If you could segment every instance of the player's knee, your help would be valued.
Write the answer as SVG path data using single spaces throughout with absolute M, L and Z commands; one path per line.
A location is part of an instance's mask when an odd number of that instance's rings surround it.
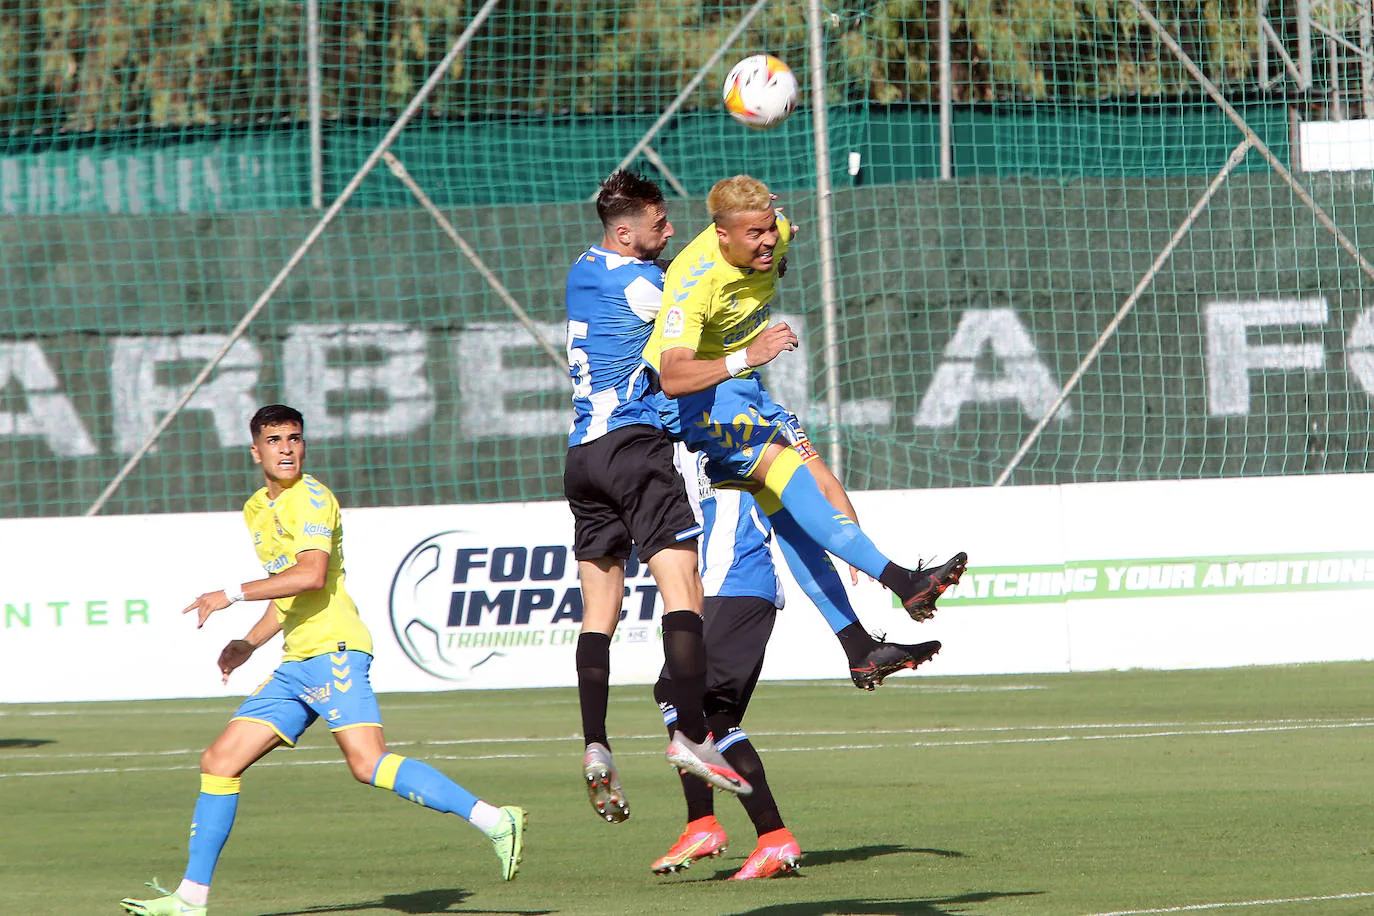
M 713 735 L 720 739 L 727 735 L 731 730 L 739 727 L 740 719 L 735 710 L 731 709 L 723 710 L 718 708 L 714 709 L 708 705 L 706 711 L 708 727 Z
M 235 777 L 241 775 L 241 770 L 234 761 L 213 745 L 203 752 L 200 758 L 200 767 L 202 774 L 206 775 L 224 777 Z
M 353 776 L 357 781 L 366 785 L 372 785 L 374 775 L 381 757 L 377 756 L 350 755 L 346 760 Z
M 742 686 L 727 683 L 714 685 L 703 697 L 703 710 L 715 731 L 716 719 L 720 719 L 724 727 L 715 733 L 722 736 L 728 728 L 738 726 L 742 719 L 744 710 L 740 699 Z

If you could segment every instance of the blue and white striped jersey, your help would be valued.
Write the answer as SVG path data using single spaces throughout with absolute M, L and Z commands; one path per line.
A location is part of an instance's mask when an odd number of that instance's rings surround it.
M 619 427 L 635 424 L 661 426 L 656 409 L 640 400 L 649 387 L 640 355 L 653 329 L 655 318 L 661 306 L 665 271 L 656 264 L 593 247 L 579 257 L 568 273 L 565 300 L 567 316 L 567 355 L 573 386 L 574 419 L 569 436 L 569 447 L 590 442 Z
M 705 455 L 689 451 L 683 443 L 675 443 L 675 462 L 686 483 L 689 500 L 704 531 L 700 552 L 700 564 L 705 597 L 756 597 L 772 601 L 779 610 L 784 606 L 784 592 L 774 564 L 771 550 L 772 526 L 751 495 L 739 490 L 713 488 L 705 470 Z

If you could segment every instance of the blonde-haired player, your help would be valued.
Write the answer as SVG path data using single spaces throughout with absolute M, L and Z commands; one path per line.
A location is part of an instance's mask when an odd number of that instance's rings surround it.
M 740 488 L 753 493 L 781 539 L 789 543 L 800 562 L 816 590 L 813 594 L 849 655 L 852 669 L 863 664 L 875 644 L 852 615 L 816 599 L 837 587 L 844 592 L 826 551 L 870 575 L 898 595 L 913 620 L 930 619 L 939 596 L 962 575 L 968 558 L 960 551 L 938 567 L 908 569 L 891 562 L 859 528 L 846 499 L 838 510 L 821 490 L 829 471 L 813 474 L 808 457 L 792 447 L 794 417 L 771 398 L 756 370 L 797 345 L 798 337 L 785 322 L 769 324 L 779 267 L 793 236 L 792 224 L 776 210 L 766 184 L 745 174 L 718 181 L 706 199 L 712 222 L 675 258 L 666 276 L 663 303 L 643 358 L 657 373 L 663 393 L 675 402 L 679 428 L 673 430 L 689 448 L 707 455 L 707 471 L 715 486 Z M 914 665 L 911 658 L 878 675 Z

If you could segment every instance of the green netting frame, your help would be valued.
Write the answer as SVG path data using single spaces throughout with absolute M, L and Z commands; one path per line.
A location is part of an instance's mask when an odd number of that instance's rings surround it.
M 311 181 L 332 201 L 471 18 L 477 5 L 447 1 L 322 3 L 320 29 L 321 172 L 313 175 L 305 4 L 293 2 L 41 2 L 0 6 L 0 284 L 0 508 L 0 517 L 84 512 L 316 223 Z M 951 2 L 952 176 L 941 179 L 936 3 L 827 4 L 823 15 L 835 237 L 843 465 L 851 488 L 991 484 L 1242 137 L 1128 3 Z M 282 399 L 307 409 L 314 469 L 354 506 L 558 497 L 568 385 L 493 290 L 390 173 L 379 167 L 109 504 L 107 513 L 235 509 L 251 479 L 243 421 L 255 404 Z M 1367 277 L 1253 150 L 1227 179 L 1011 478 L 1015 484 L 1364 470 L 1368 459 L 1374 335 L 1363 316 Z M 560 346 L 565 267 L 597 234 L 587 197 L 737 25 L 748 3 L 616 2 L 500 5 L 392 150 L 549 338 Z M 704 224 L 700 199 L 715 179 L 744 170 L 767 180 L 805 229 L 779 307 L 806 325 L 806 348 L 770 369 L 771 383 L 827 438 L 805 6 L 776 1 L 757 17 L 651 146 L 689 196 L 671 211 L 683 241 Z M 1320 118 L 1324 97 L 1257 82 L 1258 27 L 1253 2 L 1151 4 L 1151 8 L 1281 160 L 1292 163 L 1291 117 Z M 719 109 L 718 83 L 734 59 L 764 49 L 791 63 L 803 85 L 803 107 L 779 130 L 753 134 Z M 1358 247 L 1371 205 L 1364 176 L 1299 176 Z M 1355 104 L 1357 74 L 1347 66 L 1328 89 Z M 635 167 L 666 180 L 643 156 Z

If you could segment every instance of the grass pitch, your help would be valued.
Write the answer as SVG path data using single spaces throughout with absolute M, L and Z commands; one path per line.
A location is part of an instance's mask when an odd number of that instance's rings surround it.
M 503 885 L 485 838 L 466 825 L 352 782 L 327 732 L 316 725 L 296 751 L 277 751 L 247 773 L 236 827 L 217 871 L 211 912 L 218 916 L 441 914 L 919 914 L 925 916 L 1083 916 L 1196 912 L 1337 916 L 1374 913 L 1374 819 L 1371 814 L 1372 665 L 1360 663 L 1204 671 L 963 678 L 901 677 L 869 696 L 836 681 L 762 684 L 746 725 L 764 756 L 772 787 L 805 855 L 800 875 L 755 882 L 726 882 L 753 847 L 754 834 L 737 801 L 717 794 L 717 811 L 731 838 L 729 854 L 665 879 L 647 870 L 681 830 L 683 815 L 676 779 L 661 757 L 665 739 L 648 688 L 616 688 L 610 711 L 613 747 L 633 813 L 627 824 L 609 825 L 594 817 L 581 787 L 577 705 L 571 689 L 382 696 L 388 736 L 396 751 L 431 762 L 489 801 L 523 804 L 532 814 L 524 865 L 517 881 Z M 200 751 L 220 730 L 235 702 L 191 701 L 0 707 L 0 899 L 11 914 L 115 914 L 117 900 L 156 875 L 174 887 L 182 872 Z

